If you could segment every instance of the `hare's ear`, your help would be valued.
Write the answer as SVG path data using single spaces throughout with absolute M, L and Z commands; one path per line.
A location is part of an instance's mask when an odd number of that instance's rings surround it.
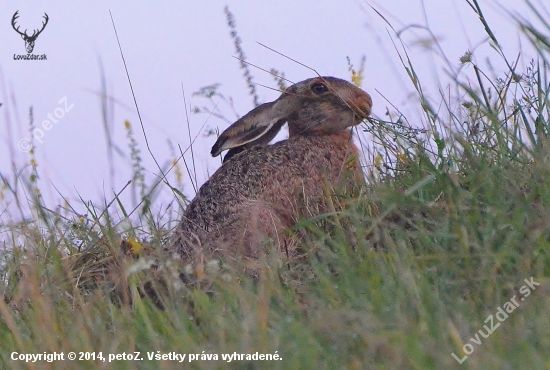
M 257 145 L 263 146 L 267 145 L 278 133 L 286 121 L 287 120 L 281 120 L 274 124 L 270 129 L 257 139 L 240 146 L 236 146 L 229 149 L 223 158 L 223 163 L 224 163 L 234 156 L 249 148 L 253 146 L 259 146 Z
M 293 110 L 285 100 L 281 98 L 273 102 L 260 105 L 238 120 L 221 134 L 212 148 L 211 155 L 215 157 L 225 150 L 240 147 L 249 147 L 255 145 L 266 145 L 275 137 Z M 232 155 L 236 154 L 242 150 L 233 150 Z

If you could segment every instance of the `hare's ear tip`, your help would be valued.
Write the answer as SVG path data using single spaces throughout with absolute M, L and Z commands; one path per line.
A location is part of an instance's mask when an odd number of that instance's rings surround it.
M 214 157 L 218 156 L 221 152 L 221 150 L 215 146 L 213 146 L 210 153 L 212 157 Z
M 222 136 L 220 136 L 212 147 L 211 150 L 210 154 L 214 157 L 218 156 L 223 150 L 223 145 L 225 141 L 226 140 L 222 139 Z

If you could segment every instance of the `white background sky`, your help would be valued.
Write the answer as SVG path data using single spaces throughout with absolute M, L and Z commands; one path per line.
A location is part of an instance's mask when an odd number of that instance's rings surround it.
M 41 187 L 48 205 L 53 208 L 60 202 L 52 184 L 69 200 L 81 198 L 99 203 L 121 189 L 132 174 L 124 121 L 130 120 L 139 143 L 149 184 L 158 174 L 158 170 L 147 152 L 109 14 L 111 9 L 151 148 L 162 165 L 173 159 L 168 148 L 168 140 L 186 149 L 189 140 L 182 96 L 182 84 L 190 105 L 204 105 L 206 100 L 190 96 L 201 87 L 215 83 L 221 83 L 221 92 L 233 98 L 238 114 L 243 115 L 253 107 L 236 55 L 224 14 L 224 6 L 228 4 L 233 13 L 248 61 L 266 69 L 275 68 L 285 72 L 287 78 L 295 82 L 315 76 L 313 72 L 274 53 L 257 44 L 261 42 L 317 70 L 320 74 L 349 79 L 346 56 L 357 66 L 362 56 L 366 57 L 364 89 L 372 95 L 374 102 L 373 115 L 383 117 L 387 106 L 382 94 L 405 112 L 417 111 L 411 85 L 392 45 L 387 25 L 368 5 L 375 6 L 399 31 L 409 25 L 428 26 L 439 41 L 451 63 L 458 68 L 460 56 L 470 49 L 478 63 L 483 63 L 486 56 L 494 56 L 482 26 L 465 0 L 397 0 L 384 2 L 344 0 L 212 1 L 21 1 L 3 0 L 0 4 L 0 106 L 0 173 L 13 182 L 15 175 L 28 176 L 29 154 L 18 149 L 18 142 L 29 135 L 29 107 L 33 106 L 35 125 L 39 126 L 59 106 L 58 102 L 63 96 L 75 107 L 48 131 L 44 131 L 43 143 L 35 143 Z M 478 0 L 509 58 L 514 60 L 521 47 L 518 29 L 503 9 L 528 16 L 523 0 Z M 417 40 L 430 38 L 425 30 L 414 28 L 404 33 L 410 56 L 423 82 L 433 81 L 430 94 L 437 97 L 437 81 L 445 81 L 444 65 Z M 113 121 L 115 142 L 124 152 L 125 158 L 115 154 L 115 177 L 110 176 L 99 94 L 101 90 L 100 60 L 104 68 L 109 96 L 115 100 Z M 219 160 L 211 159 L 208 154 L 215 138 L 199 133 L 208 116 L 190 114 L 191 134 L 200 134 L 195 149 L 198 181 L 202 183 L 219 165 Z M 11 17 L 19 9 L 21 30 L 39 28 L 44 11 L 49 15 L 49 23 L 36 42 L 34 54 L 47 54 L 47 61 L 13 61 L 13 54 L 25 54 L 24 43 L 11 27 Z M 252 67 L 256 83 L 276 87 L 273 77 Z M 277 98 L 277 92 L 258 86 L 257 90 L 263 103 Z M 211 117 L 205 127 L 225 129 L 228 123 Z M 14 199 L 4 190 L 4 199 L 0 201 L 0 213 Z M 184 193 L 192 197 L 194 192 L 187 180 Z M 161 200 L 168 203 L 174 197 L 168 192 Z M 504 71 L 504 67 L 497 64 L 497 70 Z

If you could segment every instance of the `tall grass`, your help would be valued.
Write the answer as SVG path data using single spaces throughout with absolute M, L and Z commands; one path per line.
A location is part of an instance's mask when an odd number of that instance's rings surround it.
M 270 254 L 257 261 L 257 278 L 208 263 L 195 280 L 189 281 L 187 269 L 161 251 L 174 221 L 153 206 L 152 187 L 144 183 L 139 153 L 129 123 L 127 127 L 136 180 L 135 195 L 143 200 L 128 209 L 116 195 L 99 205 L 85 202 L 88 218 L 75 213 L 68 202 L 61 209 L 49 210 L 34 190 L 35 219 L 3 225 L 6 238 L 0 261 L 0 367 L 4 369 L 108 368 L 173 369 L 185 367 L 176 361 L 148 360 L 148 353 L 186 353 L 185 366 L 200 369 L 246 368 L 311 369 L 495 369 L 548 369 L 550 365 L 550 219 L 549 78 L 550 27 L 541 15 L 539 27 L 517 17 L 513 20 L 538 53 L 524 71 L 500 50 L 498 40 L 475 0 L 469 2 L 495 47 L 495 57 L 504 60 L 510 69 L 501 76 L 486 72 L 467 52 L 462 59 L 463 66 L 453 73 L 457 95 L 450 98 L 442 93 L 435 111 L 432 97 L 426 96 L 410 59 L 404 51 L 399 54 L 418 97 L 418 110 L 424 118 L 422 129 L 412 129 L 404 115 L 387 122 L 374 118 L 361 127 L 375 138 L 366 150 L 368 186 L 354 198 L 342 197 L 343 210 L 298 223 L 291 231 L 300 235 L 306 255 L 299 263 L 289 264 Z M 65 361 L 27 363 L 10 359 L 13 354 L 64 353 Z M 221 354 L 251 354 L 256 352 L 281 356 L 279 361 L 222 361 Z M 101 354 L 106 360 L 67 361 L 68 352 Z M 3 177 L 3 194 L 20 201 L 23 191 Z M 131 354 L 139 351 L 143 361 L 120 360 L 108 363 L 109 354 Z M 519 305 L 504 318 L 499 312 L 513 297 Z M 27 190 L 39 189 L 38 172 L 34 173 Z M 200 359 L 204 354 L 218 354 L 219 360 Z M 472 69 L 474 79 L 466 79 L 463 68 Z M 529 2 L 535 17 L 544 11 Z M 361 76 L 349 63 L 356 81 Z M 189 354 L 195 354 L 197 359 L 189 363 Z

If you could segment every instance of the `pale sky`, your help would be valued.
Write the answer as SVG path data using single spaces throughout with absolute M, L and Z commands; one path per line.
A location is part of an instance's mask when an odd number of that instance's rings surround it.
M 468 50 L 474 51 L 474 60 L 484 66 L 486 56 L 495 57 L 481 24 L 465 0 L 398 0 L 383 2 L 353 0 L 201 1 L 23 1 L 2 0 L 0 14 L 0 173 L 13 182 L 14 165 L 20 176 L 28 176 L 29 153 L 18 149 L 19 143 L 29 137 L 29 106 L 33 107 L 35 126 L 39 128 L 49 115 L 56 120 L 35 144 L 41 187 L 48 205 L 53 208 L 61 202 L 55 188 L 78 207 L 78 197 L 99 203 L 121 189 L 131 177 L 131 164 L 124 120 L 130 121 L 139 144 L 148 184 L 160 173 L 147 151 L 109 13 L 113 16 L 151 149 L 161 166 L 173 160 L 167 140 L 185 149 L 189 141 L 182 87 L 185 91 L 188 105 L 207 105 L 206 100 L 191 95 L 203 86 L 220 83 L 220 92 L 233 99 L 238 114 L 243 115 L 253 107 L 236 55 L 224 14 L 224 5 L 230 5 L 248 61 L 263 68 L 284 71 L 286 78 L 296 82 L 315 76 L 314 72 L 261 46 L 260 42 L 314 69 L 320 74 L 350 79 L 346 56 L 357 66 L 362 56 L 366 56 L 364 89 L 373 96 L 375 116 L 384 117 L 388 104 L 382 95 L 413 119 L 418 113 L 411 84 L 393 46 L 390 35 L 395 37 L 382 18 L 371 9 L 370 4 L 383 14 L 398 31 L 415 24 L 402 34 L 408 46 L 407 51 L 430 95 L 438 96 L 437 86 L 446 84 L 445 64 L 424 46 L 431 35 L 420 26 L 430 26 L 454 68 L 459 68 L 459 58 Z M 478 0 L 508 57 L 514 60 L 521 48 L 518 28 L 503 9 L 527 15 L 523 0 Z M 224 129 L 229 125 L 222 120 L 202 114 L 189 114 L 191 135 L 199 134 L 195 148 L 196 172 L 200 184 L 221 164 L 208 156 L 215 139 L 199 132 L 201 127 Z M 110 174 L 99 94 L 101 90 L 100 62 L 104 68 L 108 93 L 115 102 L 113 109 L 114 141 L 126 157 L 115 154 L 113 179 Z M 24 42 L 11 26 L 11 19 L 18 10 L 20 30 L 40 28 L 45 11 L 50 21 L 37 39 L 33 54 L 47 54 L 47 60 L 14 60 L 14 54 L 26 54 Z M 251 67 L 255 83 L 277 88 L 269 74 Z M 280 93 L 258 85 L 257 90 L 262 103 L 276 99 Z M 4 190 L 4 199 L 0 199 L 0 213 L 13 199 Z M 163 195 L 158 201 L 166 203 L 174 199 L 163 184 Z M 186 176 L 184 193 L 191 197 L 195 194 Z M 235 117 L 221 101 L 220 106 L 230 119 Z M 506 71 L 502 63 L 494 62 L 498 72 Z M 525 55 L 520 63 L 525 64 L 530 60 Z

